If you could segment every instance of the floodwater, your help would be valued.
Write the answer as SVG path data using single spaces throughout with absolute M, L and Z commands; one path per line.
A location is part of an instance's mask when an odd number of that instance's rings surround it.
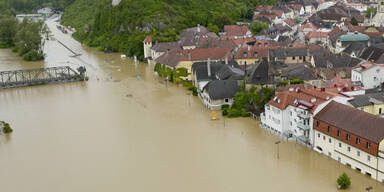
M 279 159 L 277 159 L 277 147 L 275 143 L 279 138 L 258 126 L 258 122 L 250 118 L 210 120 L 210 113 L 201 103 L 197 97 L 188 96 L 185 88 L 165 83 L 154 75 L 152 65 L 141 63 L 136 64 L 130 60 L 122 60 L 119 54 L 106 54 L 83 47 L 77 42 L 57 30 L 53 21 L 49 23 L 55 37 L 83 56 L 76 58 L 70 57 L 71 53 L 55 41 L 48 41 L 46 47 L 47 59 L 43 62 L 29 63 L 23 61 L 9 50 L 0 50 L 0 70 L 21 69 L 51 66 L 69 65 L 73 67 L 86 66 L 90 80 L 86 82 L 30 87 L 4 90 L 0 90 L 0 118 L 10 123 L 15 132 L 6 136 L 0 134 L 0 191 L 9 192 L 154 192 L 239 192 L 270 191 L 321 192 L 336 191 L 336 178 L 344 172 L 351 176 L 352 184 L 348 191 L 362 192 L 368 186 L 373 186 L 374 191 L 384 191 L 384 185 L 298 144 L 283 141 L 279 147 Z

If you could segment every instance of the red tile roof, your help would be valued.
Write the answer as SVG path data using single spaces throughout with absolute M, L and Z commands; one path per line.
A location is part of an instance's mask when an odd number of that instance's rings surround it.
M 336 127 L 344 130 L 362 138 L 367 139 L 377 144 L 379 144 L 384 138 L 384 127 L 383 129 L 384 122 L 384 118 L 365 112 L 355 108 L 332 101 L 318 113 L 315 117 L 315 119 L 322 121 Z
M 270 102 L 269 100 L 269 104 L 283 110 L 285 110 L 288 106 L 289 105 L 297 107 L 301 105 L 303 105 L 303 103 L 308 103 L 312 105 L 310 106 L 306 105 L 304 106 L 308 107 L 310 112 L 313 113 L 317 106 L 322 103 L 336 96 L 342 96 L 340 95 L 335 93 L 329 92 L 324 90 L 324 91 L 318 90 L 320 89 L 308 88 L 304 89 L 296 88 L 297 89 L 277 93 L 275 97 Z
M 296 23 L 293 19 L 289 18 L 283 21 L 291 27 L 295 26 L 296 24 Z
M 308 32 L 305 37 L 308 39 L 313 38 L 327 38 L 329 33 L 327 32 L 318 32 L 310 31 L 312 32 Z
M 144 41 L 146 43 L 151 43 L 152 41 L 152 37 L 151 36 L 147 36 Z
M 249 28 L 245 26 L 231 25 L 225 25 L 224 28 L 225 34 L 226 32 L 225 36 L 244 36 L 249 32 L 250 32 Z

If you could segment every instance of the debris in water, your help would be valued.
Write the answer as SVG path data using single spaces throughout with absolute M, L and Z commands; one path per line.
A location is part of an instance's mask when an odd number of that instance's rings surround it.
M 126 97 L 131 98 L 134 96 L 131 94 L 127 94 Z

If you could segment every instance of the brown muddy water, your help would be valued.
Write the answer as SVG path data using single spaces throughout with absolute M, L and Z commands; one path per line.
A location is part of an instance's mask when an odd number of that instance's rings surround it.
M 0 50 L 0 70 L 35 68 L 39 67 L 68 65 L 75 67 L 85 65 L 91 81 L 78 83 L 50 85 L 3 90 L 0 91 L 0 119 L 9 122 L 14 129 L 13 133 L 6 136 L 0 134 L 0 191 L 9 192 L 152 192 L 238 192 L 265 191 L 326 192 L 336 191 L 336 177 L 344 172 L 351 176 L 352 184 L 348 191 L 361 192 L 368 186 L 373 186 L 375 191 L 384 191 L 384 185 L 298 144 L 284 142 L 280 143 L 280 158 L 276 159 L 277 149 L 275 143 L 279 138 L 259 127 L 257 121 L 249 118 L 210 120 L 210 113 L 201 103 L 197 97 L 189 96 L 184 88 L 164 83 L 153 74 L 153 66 L 142 63 L 135 64 L 130 60 L 121 60 L 119 54 L 105 54 L 83 47 L 77 42 L 57 30 L 54 22 L 48 22 L 55 37 L 83 55 L 77 58 L 70 57 L 70 53 L 55 41 L 46 42 L 47 59 L 43 62 L 29 63 L 23 61 L 9 50 Z

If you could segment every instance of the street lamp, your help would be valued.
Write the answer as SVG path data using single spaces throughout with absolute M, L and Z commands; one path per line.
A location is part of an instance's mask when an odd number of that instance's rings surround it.
M 192 94 L 190 93 L 185 94 L 188 96 L 188 103 L 190 107 L 191 105 L 190 98 Z
M 367 187 L 364 189 L 368 192 L 374 188 L 371 186 L 368 187 Z
M 276 141 L 275 143 L 277 146 L 277 159 L 279 159 L 279 143 L 280 145 L 281 141 Z

